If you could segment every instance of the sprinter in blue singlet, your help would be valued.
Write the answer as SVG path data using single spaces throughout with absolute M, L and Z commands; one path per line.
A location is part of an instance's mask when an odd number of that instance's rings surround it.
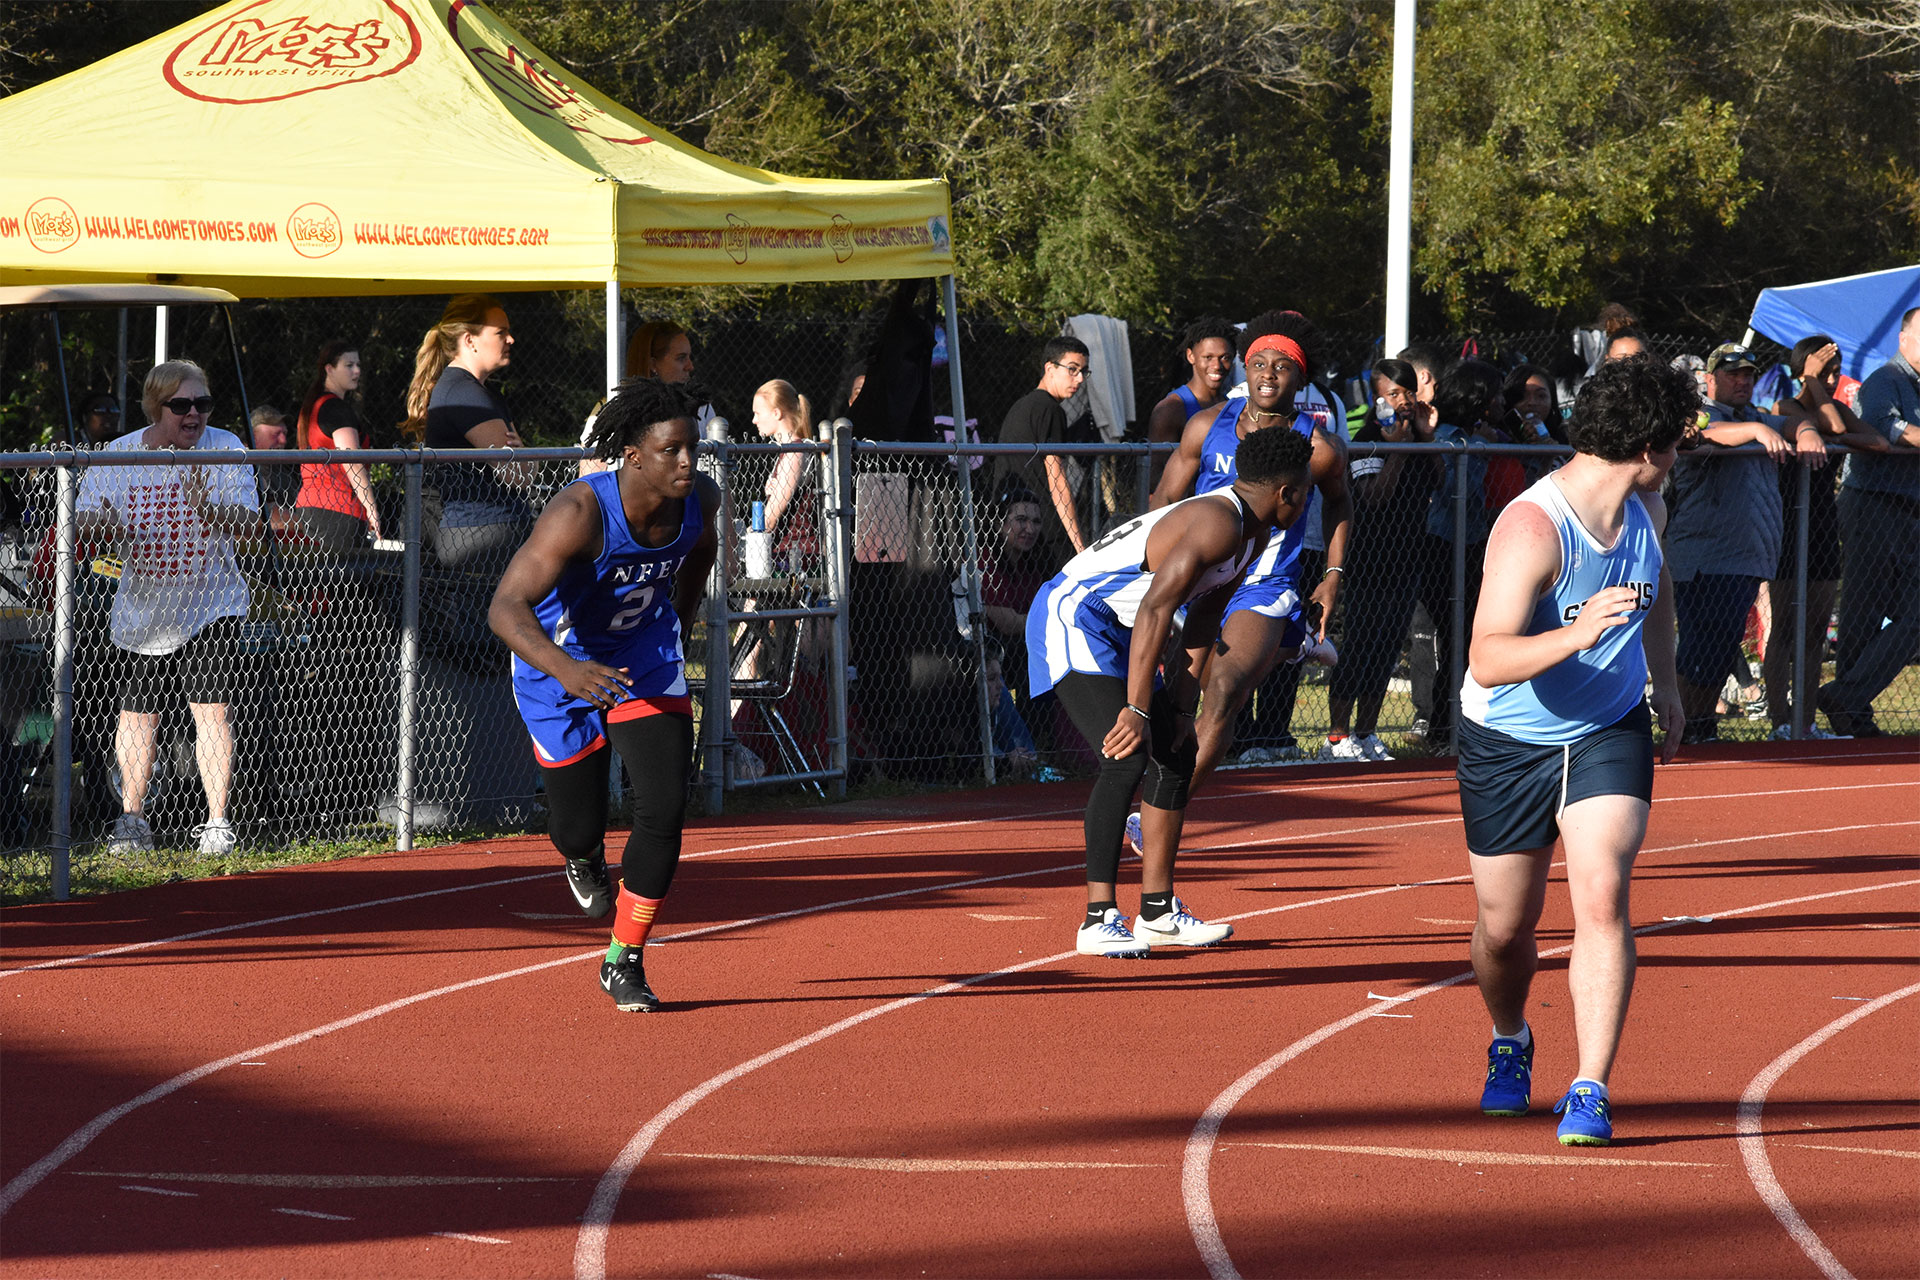
M 591 918 L 617 912 L 601 982 L 622 1012 L 660 1007 L 641 968 L 642 948 L 678 862 L 694 731 L 682 649 L 683 628 L 695 618 L 717 550 L 718 487 L 695 469 L 697 402 L 679 386 L 638 378 L 624 384 L 596 418 L 589 443 L 601 460 L 619 468 L 586 476 L 557 493 L 506 570 L 488 615 L 492 628 L 511 649 L 514 695 L 545 773 L 550 835 L 565 860 L 567 881 L 577 904 Z M 622 882 L 616 899 L 606 866 L 604 845 L 610 749 L 619 751 L 633 785 L 633 827 L 624 852 Z
M 1222 402 L 1232 378 L 1238 333 L 1230 322 L 1218 316 L 1203 316 L 1189 323 L 1180 341 L 1181 354 L 1189 374 L 1187 381 L 1173 389 L 1157 403 L 1148 415 L 1148 440 L 1155 443 L 1172 444 L 1180 442 L 1188 420 L 1195 415 Z M 1155 455 L 1152 480 L 1158 484 L 1167 455 Z
M 1690 376 L 1645 356 L 1607 363 L 1580 391 L 1568 429 L 1577 455 L 1514 499 L 1490 534 L 1462 699 L 1457 776 L 1478 910 L 1471 951 L 1476 977 L 1494 1027 L 1480 1107 L 1488 1115 L 1525 1115 L 1530 1102 L 1533 1035 L 1524 1015 L 1538 956 L 1536 936 L 1557 837 L 1563 845 L 1575 940 L 1569 970 L 1578 1056 L 1577 1076 L 1559 1104 L 1559 1140 L 1566 1145 L 1605 1146 L 1613 1133 L 1607 1087 L 1632 986 L 1636 958 L 1629 914 L 1629 877 L 1647 828 L 1653 781 L 1652 717 L 1666 729 L 1664 758 L 1672 759 L 1684 725 L 1676 676 L 1671 586 L 1659 544 L 1666 511 L 1657 494 L 1700 403 Z

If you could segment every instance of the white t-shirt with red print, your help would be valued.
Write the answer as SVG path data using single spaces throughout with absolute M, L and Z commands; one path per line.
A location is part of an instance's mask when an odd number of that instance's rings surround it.
M 232 537 L 209 528 L 187 503 L 182 488 L 192 450 L 180 450 L 181 461 L 149 465 L 88 467 L 83 474 L 77 504 L 82 517 L 99 511 L 103 503 L 111 506 L 125 534 L 122 570 L 111 611 L 111 639 L 117 647 L 142 654 L 161 655 L 177 651 L 211 622 L 224 617 L 246 617 L 250 594 L 237 566 Z M 208 504 L 260 509 L 252 468 L 237 464 L 212 464 L 198 468 L 206 475 Z M 207 426 L 198 447 L 219 450 L 245 448 L 237 435 Z M 138 428 L 104 446 L 104 453 L 143 450 L 145 430 Z

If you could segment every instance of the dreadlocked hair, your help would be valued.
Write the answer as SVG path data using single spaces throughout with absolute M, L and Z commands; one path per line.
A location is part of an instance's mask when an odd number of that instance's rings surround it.
M 1297 311 L 1274 310 L 1260 314 L 1249 321 L 1239 335 L 1239 353 L 1243 361 L 1252 343 L 1262 337 L 1276 334 L 1288 338 L 1300 347 L 1306 359 L 1307 367 L 1302 371 L 1305 381 L 1312 381 L 1324 371 L 1327 363 L 1327 348 L 1324 338 L 1314 323 Z
M 595 456 L 606 462 L 619 461 L 628 445 L 638 444 L 654 426 L 677 419 L 696 420 L 699 406 L 709 400 L 706 392 L 692 382 L 669 383 L 650 376 L 630 378 L 619 384 L 614 395 L 596 416 L 585 443 Z
M 1311 469 L 1312 441 L 1286 424 L 1254 430 L 1239 441 L 1235 455 L 1235 471 L 1241 479 L 1257 484 L 1276 485 L 1288 480 L 1305 478 Z
M 1232 346 L 1238 337 L 1238 332 L 1230 322 L 1222 317 L 1209 315 L 1196 318 L 1185 328 L 1180 341 L 1181 350 L 1189 350 L 1209 339 L 1220 339 Z

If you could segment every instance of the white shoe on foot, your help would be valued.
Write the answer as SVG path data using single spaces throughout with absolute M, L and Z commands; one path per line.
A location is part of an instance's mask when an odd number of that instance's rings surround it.
M 1358 762 L 1370 760 L 1360 740 L 1349 735 L 1336 740 L 1330 739 L 1320 753 L 1320 759 L 1330 762 Z
M 199 853 L 205 856 L 224 856 L 233 852 L 237 846 L 237 836 L 229 822 L 225 818 L 200 824 L 194 828 L 192 834 L 196 840 Z
M 1115 908 L 1108 908 L 1099 923 L 1083 925 L 1076 934 L 1076 950 L 1079 954 L 1112 958 L 1140 958 L 1149 954 L 1149 946 L 1128 930 L 1126 918 Z
M 140 814 L 123 813 L 115 820 L 105 846 L 106 852 L 115 856 L 135 852 L 148 852 L 154 848 L 153 834 L 148 821 Z
M 1379 762 L 1390 761 L 1394 758 L 1376 734 L 1369 734 L 1358 739 L 1358 746 L 1368 760 Z
M 1172 902 L 1172 912 L 1150 921 L 1142 917 L 1135 917 L 1131 935 L 1148 946 L 1180 946 L 1203 947 L 1214 945 L 1232 936 L 1232 925 L 1207 923 L 1188 912 L 1181 900 L 1175 896 Z

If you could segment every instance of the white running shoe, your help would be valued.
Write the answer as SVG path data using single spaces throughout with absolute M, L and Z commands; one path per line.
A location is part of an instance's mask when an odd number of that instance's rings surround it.
M 1295 659 L 1296 663 L 1309 663 L 1329 667 L 1337 666 L 1338 656 L 1336 648 L 1330 641 L 1322 640 L 1309 632 L 1301 646 Z
M 1115 908 L 1108 908 L 1099 923 L 1081 926 L 1076 935 L 1076 950 L 1079 954 L 1112 958 L 1139 958 L 1149 955 L 1149 945 L 1138 939 L 1128 930 L 1126 918 Z
M 1369 734 L 1358 739 L 1358 746 L 1369 760 L 1377 762 L 1393 761 L 1394 757 L 1376 734 Z
M 192 833 L 197 842 L 198 851 L 205 856 L 224 856 L 233 852 L 237 846 L 237 836 L 229 822 L 222 819 L 204 823 L 194 827 Z
M 1809 723 L 1801 736 L 1801 740 L 1844 740 L 1848 736 L 1833 733 L 1821 728 L 1817 724 Z M 1790 724 L 1783 724 L 1775 727 L 1770 736 L 1772 741 L 1790 741 L 1794 740 Z
M 1330 740 L 1320 753 L 1320 759 L 1329 762 L 1363 762 L 1371 760 L 1360 740 L 1350 735 L 1337 740 Z
M 1136 916 L 1131 935 L 1147 946 L 1180 946 L 1205 947 L 1214 945 L 1232 936 L 1232 925 L 1207 923 L 1188 912 L 1181 900 L 1175 896 L 1171 913 L 1150 921 Z
M 153 835 L 149 823 L 142 815 L 123 813 L 115 820 L 105 846 L 106 852 L 113 855 L 152 851 L 154 847 Z

